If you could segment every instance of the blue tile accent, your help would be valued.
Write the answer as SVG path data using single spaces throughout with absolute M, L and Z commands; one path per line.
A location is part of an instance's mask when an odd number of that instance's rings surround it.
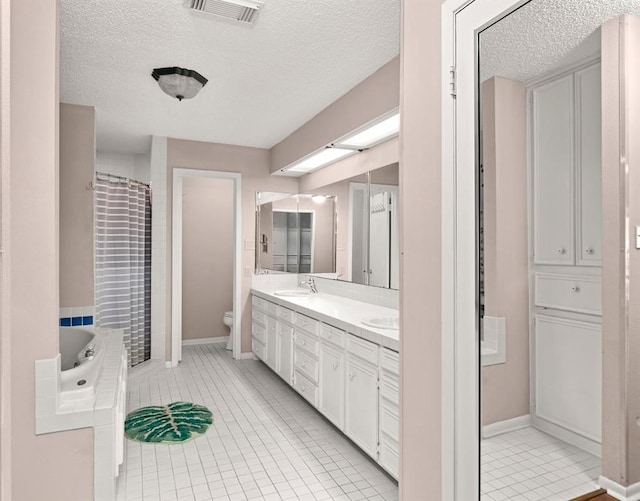
M 68 327 L 71 326 L 71 318 L 69 317 L 65 317 L 67 318 L 60 318 L 60 326 L 64 327 Z
M 83 317 L 82 318 L 82 325 L 93 325 L 93 316 L 85 316 Z
M 82 324 L 82 317 L 72 317 L 71 320 L 71 325 L 74 326 L 81 326 Z

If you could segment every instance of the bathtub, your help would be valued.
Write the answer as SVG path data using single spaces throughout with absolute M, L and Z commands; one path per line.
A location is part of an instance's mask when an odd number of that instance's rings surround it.
M 60 327 L 61 381 L 61 400 L 78 400 L 92 397 L 95 393 L 95 386 L 101 370 L 104 353 L 102 349 L 104 344 L 104 336 L 99 328 L 85 326 L 81 327 Z

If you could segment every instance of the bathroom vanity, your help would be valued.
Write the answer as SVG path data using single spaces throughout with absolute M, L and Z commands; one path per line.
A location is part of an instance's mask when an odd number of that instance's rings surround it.
M 398 478 L 399 444 L 399 331 L 364 326 L 361 319 L 369 317 L 397 317 L 397 310 L 321 292 L 301 297 L 276 295 L 275 289 L 253 287 L 252 292 L 252 346 L 254 354 L 290 385 L 315 408 L 396 479 Z

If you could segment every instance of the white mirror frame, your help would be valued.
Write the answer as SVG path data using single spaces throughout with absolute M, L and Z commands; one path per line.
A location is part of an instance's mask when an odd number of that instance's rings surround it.
M 477 66 L 478 56 L 477 37 L 480 30 L 508 14 L 529 0 L 447 0 L 442 7 L 442 56 L 441 60 L 442 146 L 442 362 L 443 369 L 442 426 L 443 500 L 468 501 L 480 498 L 480 380 L 477 251 L 477 192 L 476 188 L 477 140 Z

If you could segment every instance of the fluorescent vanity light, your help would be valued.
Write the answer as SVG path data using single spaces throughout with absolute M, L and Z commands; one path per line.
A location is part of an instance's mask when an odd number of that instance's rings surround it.
M 312 195 L 311 197 L 312 201 L 318 204 L 321 204 L 325 202 L 327 198 L 325 195 Z
M 353 150 L 332 147 L 330 148 L 325 148 L 284 169 L 288 172 L 308 172 L 327 165 L 354 152 Z
M 399 112 L 397 112 L 379 122 L 374 124 L 359 132 L 335 143 L 339 146 L 345 146 L 363 148 L 370 147 L 398 135 L 399 131 L 400 119 Z

